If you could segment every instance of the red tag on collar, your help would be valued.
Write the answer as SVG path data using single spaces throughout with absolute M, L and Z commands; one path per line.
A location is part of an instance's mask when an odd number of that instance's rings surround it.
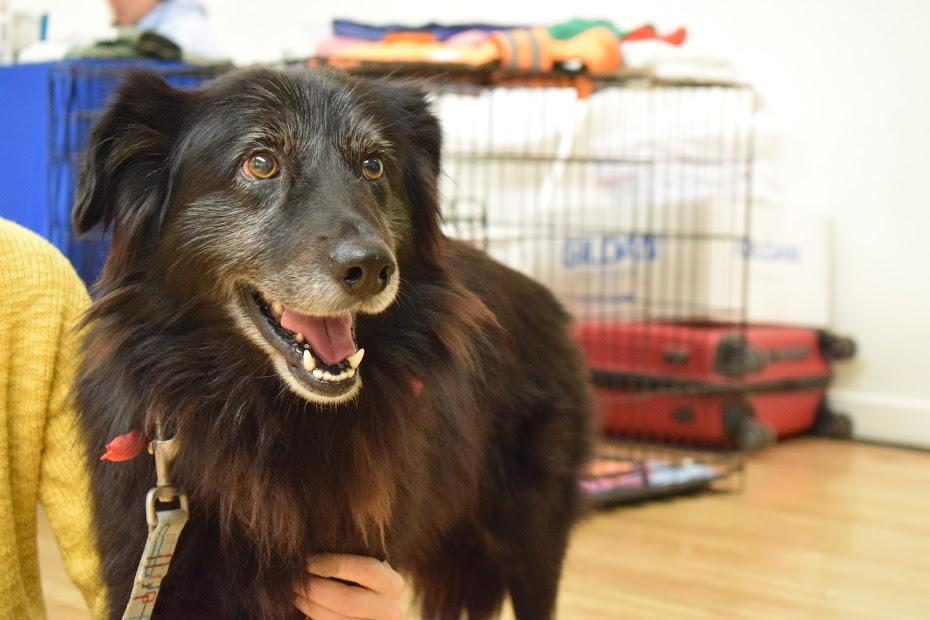
M 126 434 L 118 436 L 111 440 L 106 446 L 106 451 L 99 459 L 114 462 L 120 462 L 132 459 L 137 456 L 146 448 L 147 441 L 140 430 L 133 430 Z

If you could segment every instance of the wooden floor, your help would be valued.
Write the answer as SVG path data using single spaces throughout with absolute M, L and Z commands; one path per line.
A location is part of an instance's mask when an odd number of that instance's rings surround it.
M 699 495 L 599 513 L 578 527 L 566 562 L 558 618 L 592 620 L 623 618 L 738 618 L 755 619 L 779 618 L 840 619 L 867 618 L 930 619 L 930 454 L 865 445 L 802 438 L 780 445 L 754 457 L 749 464 L 746 490 L 738 494 Z M 87 618 L 79 597 L 64 577 L 47 524 L 43 520 L 40 537 L 45 591 L 51 620 Z

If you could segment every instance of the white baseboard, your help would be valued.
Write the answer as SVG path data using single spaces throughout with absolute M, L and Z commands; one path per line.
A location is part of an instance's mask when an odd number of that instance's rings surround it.
M 838 412 L 850 415 L 853 421 L 854 433 L 855 438 L 930 448 L 930 400 L 905 398 L 881 394 L 843 390 L 831 390 L 828 395 L 831 408 Z

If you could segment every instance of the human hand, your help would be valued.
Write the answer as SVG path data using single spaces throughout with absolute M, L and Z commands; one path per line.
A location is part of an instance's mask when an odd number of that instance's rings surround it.
M 311 620 L 403 620 L 403 599 L 404 579 L 386 563 L 370 557 L 338 554 L 321 554 L 312 557 L 308 562 L 304 579 L 295 587 L 295 606 Z M 343 584 L 330 578 L 353 582 L 358 585 Z

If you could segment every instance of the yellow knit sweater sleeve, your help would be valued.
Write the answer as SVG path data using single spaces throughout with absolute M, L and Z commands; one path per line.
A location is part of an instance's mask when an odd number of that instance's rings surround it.
M 80 590 L 96 618 L 105 614 L 105 597 L 92 522 L 89 470 L 86 447 L 73 406 L 73 382 L 79 359 L 78 336 L 73 328 L 89 302 L 86 290 L 67 260 L 44 240 L 13 223 L 0 219 L 0 366 L 0 566 L 0 608 L 4 617 L 33 618 L 45 616 L 39 576 L 36 546 L 36 510 L 38 500 L 45 506 L 69 575 Z

